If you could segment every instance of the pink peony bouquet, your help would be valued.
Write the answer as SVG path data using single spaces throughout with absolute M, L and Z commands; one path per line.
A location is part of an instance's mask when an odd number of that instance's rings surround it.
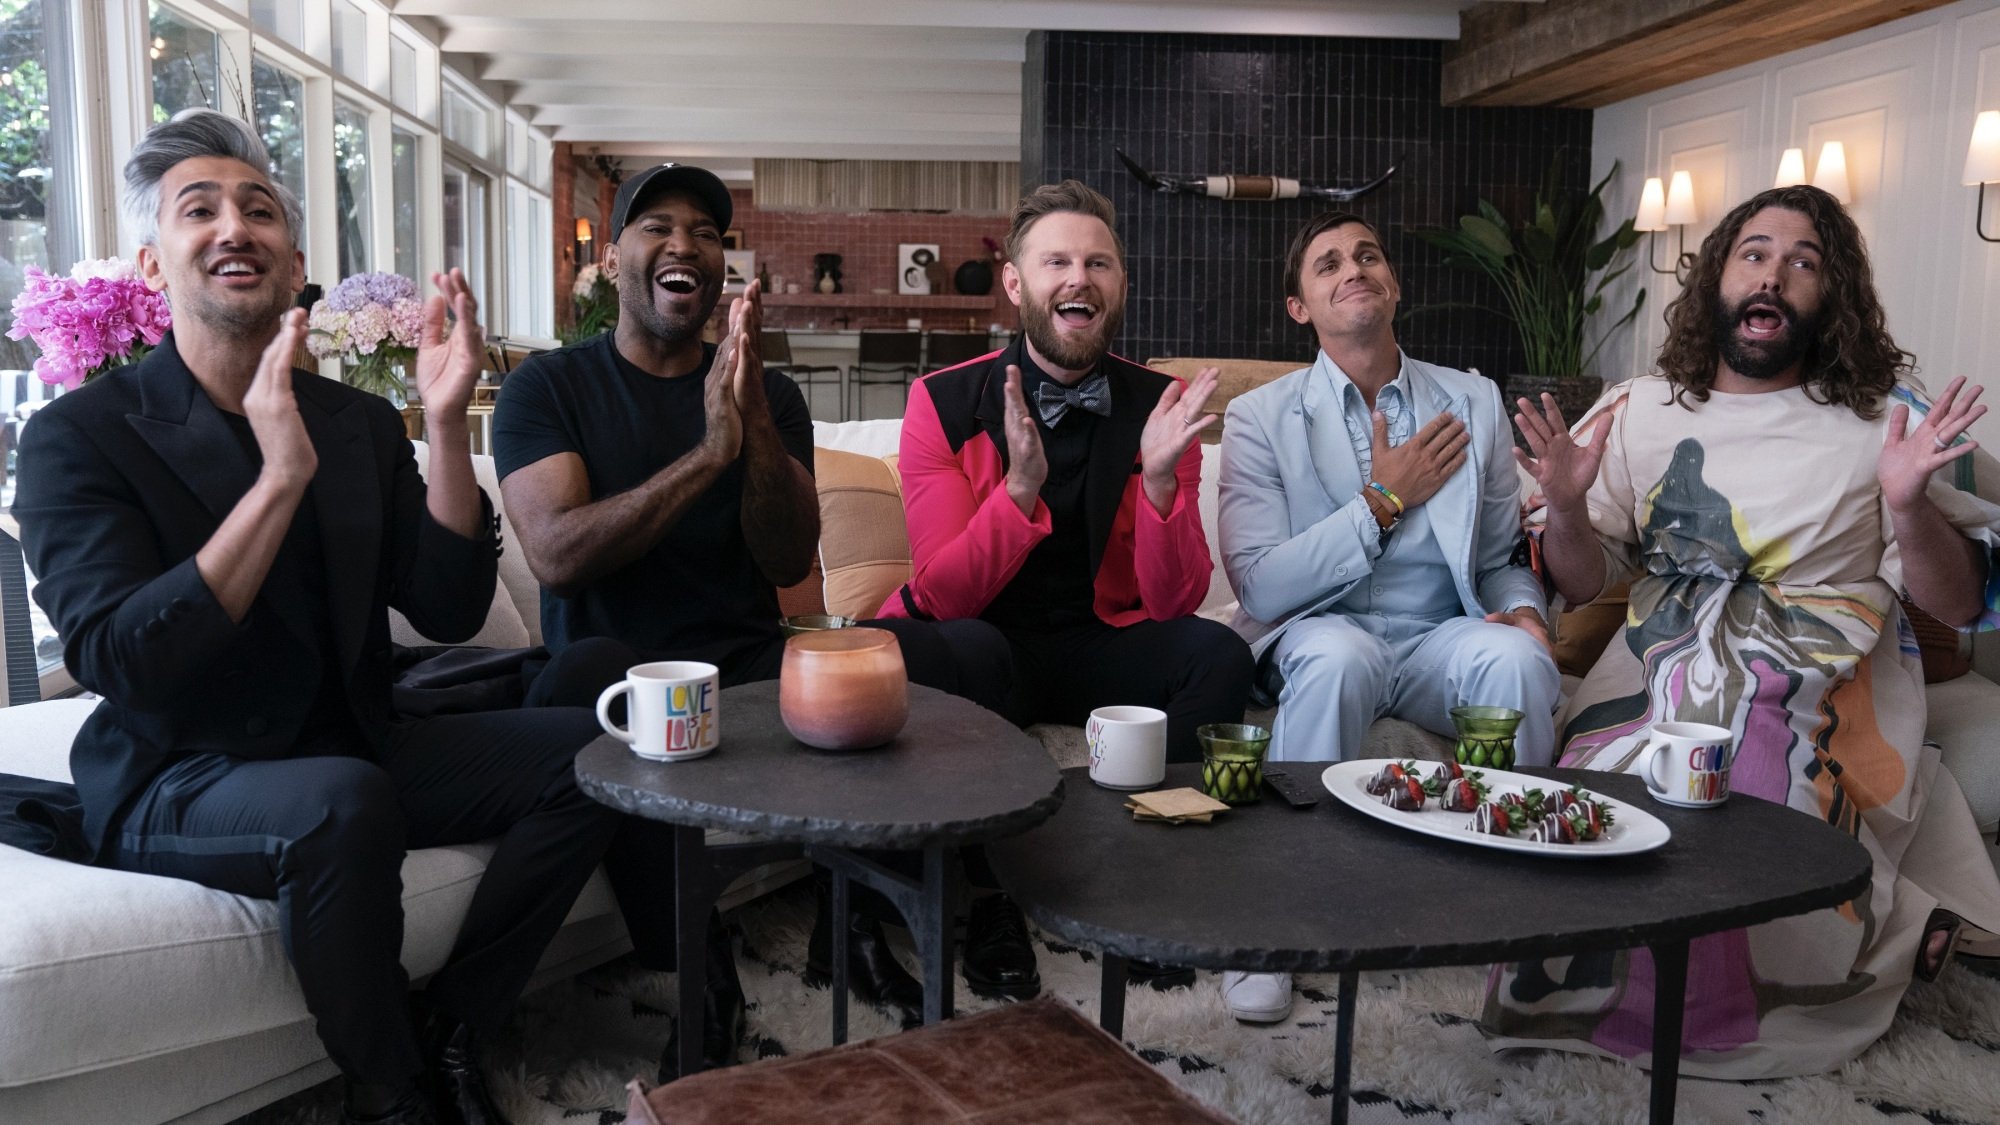
M 33 367 L 43 382 L 72 389 L 107 371 L 139 360 L 166 335 L 173 319 L 165 296 L 146 287 L 130 261 L 113 258 L 78 262 L 66 276 L 48 274 L 31 265 L 25 269 L 27 285 L 12 301 L 13 324 L 6 334 L 14 340 L 31 339 L 41 354 Z
M 314 304 L 308 318 L 307 350 L 316 357 L 339 359 L 344 383 L 381 395 L 400 406 L 406 401 L 407 389 L 402 369 L 413 360 L 421 331 L 423 307 L 415 282 L 393 273 L 362 273 L 345 278 L 327 296 Z

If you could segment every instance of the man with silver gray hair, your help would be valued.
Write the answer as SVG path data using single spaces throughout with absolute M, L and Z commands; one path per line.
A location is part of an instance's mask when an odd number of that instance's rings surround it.
M 292 367 L 306 318 L 292 305 L 305 280 L 298 203 L 266 174 L 266 150 L 248 125 L 211 110 L 188 110 L 148 133 L 126 166 L 125 213 L 139 236 L 138 270 L 173 306 L 174 330 L 143 360 L 57 398 L 25 427 L 16 514 L 38 585 L 34 593 L 63 638 L 68 669 L 102 699 L 71 748 L 88 860 L 108 867 L 191 880 L 232 893 L 277 900 L 281 938 L 323 1045 L 347 1078 L 346 1121 L 367 1123 L 502 1122 L 473 1057 L 474 1037 L 502 1024 L 551 937 L 626 821 L 576 789 L 572 758 L 599 730 L 590 712 L 564 708 L 398 720 L 390 711 L 389 606 L 433 639 L 462 640 L 479 630 L 493 597 L 498 549 L 490 504 L 474 482 L 465 410 L 485 351 L 474 298 L 459 270 L 435 276 L 414 368 L 430 445 L 429 483 L 420 475 L 399 413 L 384 400 Z M 400 873 L 406 849 L 497 840 L 451 954 L 420 998 L 421 1035 L 407 1012 Z M 645 886 L 637 893 L 670 903 L 671 887 Z M 636 942 L 646 942 L 645 919 L 631 917 Z

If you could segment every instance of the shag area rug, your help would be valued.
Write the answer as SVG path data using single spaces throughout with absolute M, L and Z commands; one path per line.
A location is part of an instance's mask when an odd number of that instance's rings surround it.
M 1607 1125 L 1645 1121 L 1649 1079 L 1643 1071 L 1597 1058 L 1538 1051 L 1491 1053 L 1471 1022 L 1481 1003 L 1484 969 L 1468 967 L 1363 975 L 1357 1017 L 1351 1121 L 1359 1125 L 1448 1121 L 1458 1125 Z M 1678 1121 L 1699 1125 L 2000 1125 L 2000 979 L 1955 963 L 1936 983 L 1915 985 L 1890 1031 L 1859 1059 L 1831 1075 L 1756 1083 L 1681 1080 Z M 624 1119 L 625 1082 L 637 1074 L 652 1078 L 676 1008 L 673 975 L 645 971 L 625 959 L 526 997 L 507 1033 L 490 1045 L 489 1070 L 514 1125 L 611 1125 Z M 1329 1117 L 1336 977 L 1301 975 L 1301 996 L 1291 1019 L 1265 1028 L 1240 1024 L 1225 1010 L 1217 974 L 1202 973 L 1193 987 L 1163 992 L 1136 986 L 1128 994 L 1125 1034 L 1128 1045 L 1189 1093 L 1233 1118 L 1257 1125 L 1325 1122 Z M 801 979 L 813 905 L 807 885 L 801 882 L 742 908 L 731 919 L 750 1012 L 744 1060 L 813 1050 L 830 1044 L 830 993 Z M 1043 987 L 1095 1018 L 1100 965 L 1087 951 L 1037 936 Z M 311 1089 L 241 1120 L 237 1125 L 339 1125 L 338 1081 Z M 896 1033 L 895 1018 L 855 1002 L 849 1005 L 853 1039 Z M 994 1006 L 970 994 L 960 978 L 955 996 L 961 1013 Z

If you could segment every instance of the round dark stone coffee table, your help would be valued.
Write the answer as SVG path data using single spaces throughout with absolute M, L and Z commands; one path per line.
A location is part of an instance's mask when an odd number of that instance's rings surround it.
M 738 874 L 765 863 L 803 854 L 833 871 L 833 1042 L 846 1040 L 847 882 L 852 878 L 883 893 L 902 911 L 918 947 L 924 976 L 924 1022 L 937 1022 L 952 1011 L 953 858 L 956 847 L 993 841 L 1030 829 L 1051 817 L 1065 798 L 1064 781 L 1040 743 L 999 716 L 967 701 L 917 684 L 909 687 L 910 719 L 901 733 L 882 748 L 837 752 L 818 751 L 796 741 L 784 727 L 778 709 L 777 680 L 728 687 L 720 694 L 721 743 L 712 755 L 691 761 L 664 764 L 640 758 L 608 734 L 587 746 L 575 760 L 580 787 L 591 797 L 621 811 L 673 825 L 681 1074 L 699 1070 L 707 916 L 719 895 Z M 923 856 L 923 876 L 916 880 L 857 853 L 856 849 L 917 851 Z M 757 835 L 757 843 L 709 846 L 704 838 L 708 828 Z
M 1219 815 L 1213 824 L 1176 826 L 1133 821 L 1123 793 L 1102 790 L 1076 768 L 1065 772 L 1066 803 L 1046 824 L 987 849 L 998 878 L 1041 929 L 1104 953 L 1100 1024 L 1121 1037 L 1126 965 L 1133 958 L 1219 970 L 1339 972 L 1333 1122 L 1346 1121 L 1354 1008 L 1359 971 L 1524 960 L 1596 950 L 1650 947 L 1656 971 L 1651 1115 L 1655 1123 L 1671 1122 L 1678 1071 L 1689 939 L 1840 904 L 1863 892 L 1870 879 L 1870 853 L 1839 830 L 1789 808 L 1738 794 L 1717 809 L 1682 809 L 1650 801 L 1636 777 L 1568 769 L 1523 770 L 1639 805 L 1668 825 L 1673 839 L 1653 852 L 1588 860 L 1560 859 L 1455 844 L 1375 821 L 1327 796 L 1312 809 L 1296 810 L 1273 797 Z M 1200 785 L 1198 765 L 1170 765 L 1163 788 Z M 1287 763 L 1288 773 L 1319 791 L 1324 763 Z

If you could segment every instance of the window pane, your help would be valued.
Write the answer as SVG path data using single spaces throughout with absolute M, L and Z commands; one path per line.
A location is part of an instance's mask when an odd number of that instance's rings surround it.
M 370 188 L 368 141 L 369 118 L 367 112 L 343 101 L 335 100 L 334 119 L 336 208 L 339 233 L 339 274 L 343 278 L 372 270 L 372 194 Z
M 448 163 L 444 178 L 444 268 L 461 267 L 475 296 L 483 306 L 490 303 L 490 295 L 486 288 L 487 214 L 489 182 L 485 177 Z
M 359 82 L 368 83 L 368 21 L 366 13 L 349 0 L 335 0 L 331 11 L 333 64 L 336 71 Z
M 418 48 L 393 35 L 389 39 L 391 99 L 396 105 L 413 112 L 421 112 L 424 107 L 419 105 L 417 95 Z
M 54 135 L 72 128 L 66 100 L 51 99 L 50 76 L 62 83 L 66 74 L 51 50 L 43 0 L 0 0 L 0 506 L 10 506 L 19 466 L 14 446 L 24 419 L 56 392 L 30 370 L 39 353 L 31 342 L 7 339 L 4 332 L 13 326 L 12 302 L 25 285 L 25 268 L 32 265 L 52 272 L 70 265 L 56 249 L 57 224 L 73 221 L 52 214 L 64 204 L 55 198 L 58 176 L 73 182 L 73 170 L 56 167 L 74 148 L 65 149 Z M 61 644 L 39 606 L 30 602 L 29 617 L 40 672 L 46 673 L 61 664 Z
M 508 335 L 548 339 L 554 336 L 553 311 L 553 272 L 550 222 L 550 200 L 523 185 L 510 182 L 507 187 L 507 239 Z
M 255 124 L 269 152 L 272 178 L 288 187 L 298 197 L 302 207 L 306 205 L 305 145 L 302 120 L 303 86 L 301 79 L 261 59 L 252 57 L 252 77 Z M 302 250 L 307 242 L 306 231 L 300 230 L 295 240 Z
M 480 104 L 449 85 L 445 86 L 445 133 L 448 138 L 483 158 L 491 158 L 488 136 L 488 115 Z
M 149 56 L 151 60 L 154 123 L 165 121 L 179 110 L 192 107 L 214 107 L 226 104 L 220 94 L 220 54 L 216 32 L 184 18 L 172 9 L 156 3 L 151 8 Z
M 251 18 L 256 27 L 294 44 L 301 42 L 302 22 L 302 0 L 251 0 L 250 9 Z
M 403 276 L 418 280 L 421 288 L 418 198 L 419 163 L 420 159 L 419 138 L 403 130 L 392 130 L 392 158 L 394 245 L 394 271 Z

